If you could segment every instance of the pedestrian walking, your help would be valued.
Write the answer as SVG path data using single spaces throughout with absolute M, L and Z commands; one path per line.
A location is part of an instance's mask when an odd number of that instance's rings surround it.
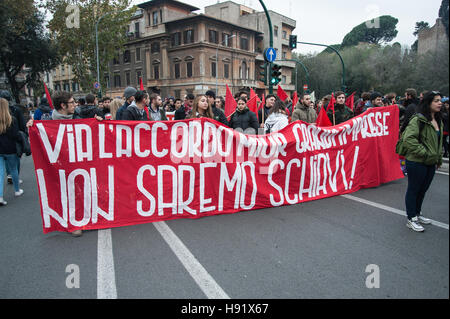
M 22 195 L 24 191 L 19 186 L 19 178 L 18 165 L 20 159 L 17 155 L 16 143 L 20 141 L 19 128 L 17 119 L 10 114 L 9 105 L 8 101 L 4 98 L 0 98 L 0 206 L 6 205 L 7 203 L 4 199 L 4 183 L 5 175 L 7 170 L 11 175 L 16 197 Z
M 426 193 L 433 179 L 436 169 L 442 164 L 443 124 L 440 111 L 442 106 L 442 96 L 438 91 L 433 91 L 425 94 L 423 99 L 419 104 L 417 108 L 417 113 L 409 122 L 401 138 L 402 141 L 399 153 L 404 155 L 406 159 L 406 165 L 408 180 L 408 184 L 405 199 L 407 218 L 407 227 L 419 232 L 425 231 L 421 224 L 430 224 L 431 220 L 422 215 L 422 204 Z

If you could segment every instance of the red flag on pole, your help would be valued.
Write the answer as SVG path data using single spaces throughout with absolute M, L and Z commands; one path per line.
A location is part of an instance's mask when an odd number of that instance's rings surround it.
M 252 99 L 255 95 L 256 97 L 256 101 L 260 102 L 261 101 L 257 95 L 251 87 L 250 89 L 250 99 Z
M 53 104 L 51 97 L 51 96 L 47 87 L 44 81 L 44 86 L 46 97 L 50 107 L 53 109 L 54 109 Z
M 257 102 L 258 97 L 259 96 L 255 95 L 247 102 L 247 107 L 248 107 L 250 111 L 254 112 L 256 114 L 258 113 L 258 109 Z
M 292 108 L 293 110 L 298 102 L 298 96 L 296 91 L 295 90 L 293 97 L 293 101 Z
M 316 126 L 321 127 L 332 126 L 332 124 L 330 120 L 329 119 L 324 107 L 321 107 L 321 109 L 317 118 L 316 122 Z
M 334 114 L 334 106 L 336 101 L 332 92 L 330 102 L 328 104 L 327 111 L 331 109 L 333 112 Z
M 353 111 L 354 99 L 354 98 L 356 91 L 351 94 L 351 95 L 346 98 L 345 105 L 348 107 Z
M 143 81 L 142 83 L 142 78 L 141 77 L 139 78 L 140 84 L 140 90 L 144 90 Z
M 288 96 L 284 90 L 282 89 L 281 85 L 278 85 L 277 92 L 277 96 L 283 101 L 285 101 L 288 97 Z
M 232 115 L 235 111 L 237 106 L 237 103 L 232 94 L 227 84 L 226 85 L 226 89 L 225 106 L 224 111 L 225 115 L 227 118 Z

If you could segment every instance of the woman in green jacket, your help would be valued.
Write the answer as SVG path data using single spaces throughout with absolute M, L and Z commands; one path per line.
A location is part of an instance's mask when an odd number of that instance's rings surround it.
M 408 185 L 405 198 L 407 217 L 408 217 L 407 226 L 413 230 L 421 232 L 425 230 L 421 224 L 430 224 L 431 220 L 421 215 L 421 209 L 425 194 L 429 187 L 433 179 L 436 168 L 439 168 L 442 163 L 443 123 L 440 113 L 442 96 L 438 91 L 427 92 L 418 107 L 418 112 L 410 121 L 403 135 L 403 145 L 406 152 L 406 165 L 408 180 Z

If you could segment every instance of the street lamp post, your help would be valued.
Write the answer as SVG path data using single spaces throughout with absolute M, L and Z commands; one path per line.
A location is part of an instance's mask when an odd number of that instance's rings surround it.
M 95 28 L 96 48 L 96 54 L 97 72 L 97 82 L 99 85 L 99 90 L 98 97 L 101 98 L 102 92 L 102 91 L 100 83 L 99 66 L 99 58 L 98 39 L 98 25 L 102 18 L 111 13 L 112 12 L 108 12 L 104 14 L 96 21 Z
M 236 34 L 234 34 L 229 37 L 221 42 L 217 44 L 216 53 L 216 65 L 215 69 L 216 69 L 215 75 L 216 81 L 216 88 L 215 93 L 217 97 L 218 95 L 218 61 L 218 53 L 219 45 L 221 45 L 226 41 L 227 41 L 232 38 L 236 36 Z
M 303 42 L 298 41 L 297 43 L 305 44 L 309 45 L 313 45 L 326 47 L 330 49 L 336 53 L 340 59 L 342 66 L 342 85 L 341 87 L 344 92 L 346 91 L 345 78 L 345 65 L 343 59 L 338 50 L 337 50 L 331 46 L 327 46 L 329 45 L 315 43 Z
M 276 61 L 285 61 L 296 62 L 296 64 L 300 64 L 303 68 L 305 72 L 306 78 L 306 82 L 309 86 L 309 73 L 306 67 L 300 60 L 296 59 L 281 59 Z M 297 78 L 297 66 L 295 69 L 296 85 L 295 83 L 296 89 L 296 91 L 298 91 Z

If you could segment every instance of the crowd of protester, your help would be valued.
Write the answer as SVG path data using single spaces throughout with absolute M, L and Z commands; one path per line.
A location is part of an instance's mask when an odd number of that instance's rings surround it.
M 269 133 L 281 130 L 292 122 L 299 120 L 316 125 L 320 113 L 324 111 L 331 125 L 337 125 L 361 114 L 371 108 L 394 105 L 399 108 L 400 133 L 406 135 L 405 141 L 408 151 L 402 159 L 405 160 L 404 171 L 408 178 L 408 187 L 405 201 L 408 215 L 408 227 L 418 231 L 424 231 L 420 223 L 426 224 L 430 221 L 420 214 L 421 203 L 434 175 L 434 166 L 442 164 L 442 156 L 448 157 L 448 128 L 449 100 L 437 91 L 423 92 L 418 95 L 415 89 L 407 89 L 402 97 L 394 93 L 364 92 L 351 105 L 346 101 L 347 96 L 343 91 L 338 91 L 317 100 L 313 99 L 313 95 L 306 93 L 300 96 L 297 104 L 293 105 L 293 96 L 282 101 L 278 96 L 271 94 L 265 96 L 257 112 L 252 111 L 247 104 L 249 100 L 249 92 L 241 91 L 234 96 L 237 107 L 231 115 L 225 117 L 225 99 L 211 90 L 196 96 L 190 93 L 185 95 L 183 99 L 171 97 L 162 98 L 159 94 L 127 87 L 121 97 L 99 99 L 91 93 L 82 98 L 75 99 L 71 93 L 63 91 L 55 92 L 52 98 L 53 109 L 46 98 L 42 98 L 30 121 L 26 124 L 24 116 L 11 101 L 11 97 L 7 91 L 1 91 L 0 108 L 0 207 L 7 204 L 3 196 L 5 174 L 9 184 L 13 184 L 15 196 L 21 196 L 23 192 L 19 185 L 20 161 L 15 145 L 20 138 L 19 130 L 28 135 L 27 126 L 32 126 L 34 120 L 54 120 L 96 118 L 100 120 L 162 121 L 170 119 L 178 120 L 202 118 L 213 119 L 227 126 L 248 134 Z M 420 121 L 427 129 L 418 129 Z M 77 231 L 72 234 L 76 236 L 81 235 L 81 231 Z

